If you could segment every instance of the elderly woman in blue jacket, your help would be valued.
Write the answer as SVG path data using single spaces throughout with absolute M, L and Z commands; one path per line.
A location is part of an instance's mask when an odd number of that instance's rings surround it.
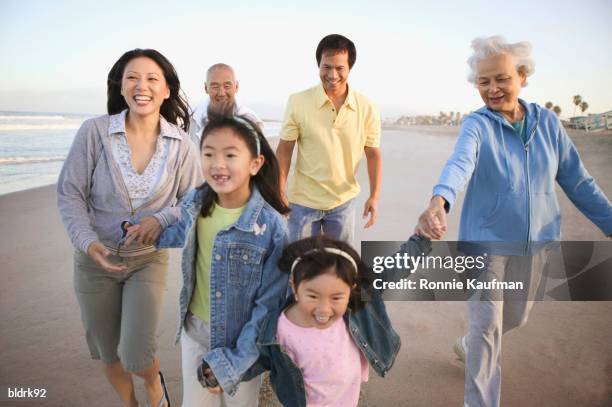
M 536 104 L 519 99 L 519 94 L 534 70 L 534 63 L 530 56 L 531 46 L 528 42 L 508 43 L 501 37 L 476 38 L 471 45 L 475 53 L 467 60 L 470 68 L 469 81 L 474 84 L 486 106 L 467 116 L 463 122 L 453 154 L 445 164 L 429 205 L 419 218 L 415 233 L 434 239 L 441 239 L 446 231 L 445 215 L 454 205 L 458 193 L 468 184 L 460 220 L 459 241 L 486 243 L 489 259 L 487 269 L 479 278 L 487 280 L 522 279 L 526 284 L 526 291 L 533 293 L 539 283 L 539 277 L 546 261 L 546 250 L 541 250 L 545 242 L 560 240 L 560 212 L 555 190 L 555 180 L 578 209 L 608 236 L 612 233 L 612 205 L 583 165 L 578 152 L 554 113 Z M 502 334 L 525 323 L 532 304 L 529 294 L 520 301 L 504 301 L 504 295 L 497 292 L 485 292 L 475 301 L 468 301 L 469 333 L 456 341 L 455 351 L 466 364 L 465 406 L 499 406 L 501 371 L 500 360 Z

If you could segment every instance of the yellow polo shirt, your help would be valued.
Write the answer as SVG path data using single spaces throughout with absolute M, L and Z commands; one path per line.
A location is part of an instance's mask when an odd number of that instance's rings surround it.
M 290 180 L 287 194 L 290 202 L 315 209 L 326 210 L 334 208 L 357 196 L 360 190 L 356 175 L 359 163 L 364 154 L 364 147 L 379 147 L 381 130 L 380 115 L 376 106 L 364 96 L 354 91 L 350 88 L 345 102 L 337 113 L 333 104 L 327 96 L 321 84 L 314 87 L 290 96 L 286 109 L 280 134 L 281 140 L 296 141 L 298 148 L 294 174 Z

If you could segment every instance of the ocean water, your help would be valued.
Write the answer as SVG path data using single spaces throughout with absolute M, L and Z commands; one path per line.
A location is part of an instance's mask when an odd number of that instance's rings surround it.
M 86 119 L 97 115 L 55 113 L 13 112 L 0 111 L 0 195 L 23 190 L 56 183 L 64 160 L 68 152 L 77 130 Z M 280 122 L 265 121 L 265 134 L 268 138 L 277 137 L 280 130 Z

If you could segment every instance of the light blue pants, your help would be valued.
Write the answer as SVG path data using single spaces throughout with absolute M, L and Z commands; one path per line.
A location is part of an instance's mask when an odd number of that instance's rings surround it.
M 485 290 L 477 291 L 468 302 L 469 328 L 467 338 L 467 347 L 465 369 L 465 383 L 464 404 L 469 407 L 498 407 L 500 403 L 502 335 L 507 332 L 526 323 L 530 311 L 533 305 L 533 300 L 538 288 L 547 258 L 547 251 L 544 250 L 533 256 L 506 256 L 490 255 L 487 270 L 480 275 L 478 281 L 522 281 L 525 289 L 518 293 L 509 294 L 508 291 L 494 290 Z
M 327 210 L 320 210 L 306 207 L 296 204 L 290 204 L 291 211 L 289 215 L 288 225 L 289 233 L 289 238 L 291 242 L 304 238 L 323 234 L 329 237 L 346 242 L 352 245 L 354 237 L 355 211 L 354 204 L 354 200 L 350 200 L 345 203 L 335 208 Z

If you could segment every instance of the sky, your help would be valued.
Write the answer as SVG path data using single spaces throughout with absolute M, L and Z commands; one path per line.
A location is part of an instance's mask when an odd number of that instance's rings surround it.
M 379 105 L 383 118 L 453 111 L 468 112 L 480 107 L 482 102 L 476 90 L 466 79 L 471 39 L 482 36 L 501 35 L 511 42 L 528 41 L 532 43 L 536 69 L 520 97 L 542 104 L 550 100 L 562 108 L 562 117 L 574 116 L 573 95 L 580 94 L 589 104 L 588 114 L 612 110 L 612 0 L 550 1 L 517 0 L 513 1 L 311 1 L 305 2 L 267 1 L 129 1 L 46 1 L 0 0 L 0 110 L 101 114 L 105 112 L 106 77 L 113 64 L 125 51 L 135 48 L 154 48 L 163 53 L 176 67 L 183 89 L 192 107 L 205 98 L 203 84 L 207 67 L 220 61 L 234 66 L 240 85 L 239 100 L 267 119 L 281 119 L 288 96 L 318 83 L 315 49 L 320 39 L 329 33 L 340 33 L 351 39 L 357 46 L 357 61 L 350 74 L 349 84 Z

